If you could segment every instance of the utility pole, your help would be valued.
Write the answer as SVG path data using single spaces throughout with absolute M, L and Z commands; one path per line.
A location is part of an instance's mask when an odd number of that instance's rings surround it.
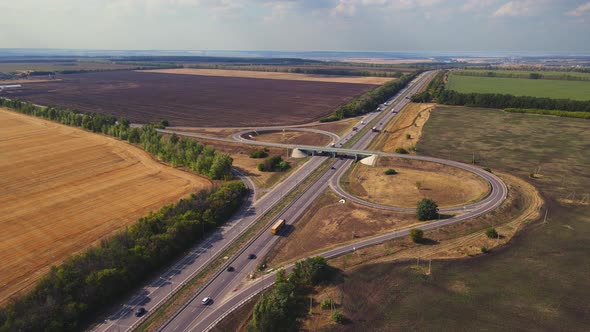
M 429 262 L 428 275 L 431 275 L 431 263 L 432 259 L 430 259 Z

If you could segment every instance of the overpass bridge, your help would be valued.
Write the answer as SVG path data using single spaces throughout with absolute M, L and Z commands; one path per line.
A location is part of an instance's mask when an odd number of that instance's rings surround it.
M 292 149 L 291 158 L 304 158 L 310 156 L 329 156 L 334 158 L 339 157 L 343 157 L 354 158 L 355 161 L 360 159 L 361 164 L 362 163 L 370 166 L 374 166 L 377 160 L 377 155 L 373 153 L 361 150 L 346 149 L 342 148 L 328 147 L 302 146 L 294 146 L 290 147 Z

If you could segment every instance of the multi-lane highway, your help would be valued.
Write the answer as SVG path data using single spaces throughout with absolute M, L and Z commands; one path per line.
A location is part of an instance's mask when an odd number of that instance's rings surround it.
M 339 179 L 350 164 L 351 160 L 329 159 L 322 157 L 314 157 L 261 199 L 256 201 L 250 200 L 240 212 L 224 227 L 210 237 L 205 243 L 192 251 L 172 267 L 141 290 L 102 324 L 96 327 L 96 331 L 111 331 L 130 330 L 142 320 L 133 315 L 133 309 L 141 305 L 151 312 L 166 300 L 168 296 L 202 270 L 221 252 L 231 244 L 236 238 L 323 163 L 328 162 L 332 166 L 322 173 L 293 201 L 276 218 L 286 219 L 288 225 L 294 223 L 313 201 L 329 186 L 340 193 Z M 256 269 L 261 259 L 282 236 L 273 236 L 268 230 L 270 223 L 233 257 L 228 257 L 223 268 L 219 269 L 214 275 L 161 329 L 165 331 L 199 331 L 206 330 L 214 324 L 225 314 L 241 302 L 271 285 L 274 278 L 272 272 L 262 279 L 250 280 L 246 276 Z M 419 90 L 435 73 L 430 72 L 423 74 L 393 98 L 393 107 L 379 113 L 372 113 L 364 118 L 364 124 L 359 124 L 360 133 L 351 131 L 340 137 L 330 133 L 334 145 L 340 147 L 355 139 L 351 149 L 336 148 L 343 153 L 357 151 L 366 153 L 365 149 L 378 133 L 361 128 L 373 126 L 380 128 L 395 116 L 409 101 L 408 97 Z M 457 217 L 425 224 L 424 230 L 439 227 L 485 213 L 499 205 L 506 195 L 506 188 L 502 182 L 493 175 L 472 166 L 454 162 L 425 157 L 395 155 L 395 156 L 439 162 L 471 171 L 485 178 L 491 185 L 490 195 L 478 205 L 471 205 L 460 211 L 464 213 Z M 328 258 L 362 247 L 375 244 L 394 238 L 407 235 L 407 229 L 395 232 L 337 248 L 322 254 Z M 234 135 L 233 139 L 248 144 L 293 148 L 298 146 L 253 141 L 248 139 L 248 130 Z M 176 129 L 163 132 L 175 132 L 180 135 L 204 138 L 203 135 L 179 131 Z M 209 306 L 203 306 L 200 301 L 207 296 L 214 300 Z M 264 130 L 282 130 L 281 127 L 261 129 Z M 228 266 L 234 267 L 232 272 L 227 271 Z M 216 138 L 223 141 L 231 139 Z M 319 133 L 326 133 L 313 129 Z
M 260 262 L 257 258 L 265 256 L 282 236 L 274 236 L 267 230 L 270 225 L 237 254 L 226 263 L 236 269 L 232 273 L 222 268 L 196 296 L 179 311 L 160 329 L 164 331 L 203 331 L 209 329 L 222 317 L 242 302 L 271 285 L 274 279 L 272 272 L 260 280 L 248 280 L 247 275 L 256 269 Z M 385 154 L 374 152 L 379 154 L 438 162 L 461 168 L 479 175 L 491 183 L 490 195 L 483 201 L 460 210 L 463 214 L 453 218 L 427 223 L 421 228 L 425 230 L 441 227 L 480 215 L 498 206 L 506 196 L 506 187 L 497 177 L 475 167 L 455 162 L 426 157 Z M 294 223 L 312 202 L 329 186 L 337 186 L 338 180 L 350 164 L 350 160 L 332 159 L 330 168 L 319 176 L 299 197 L 278 216 L 289 224 Z M 386 112 L 372 114 L 364 120 L 367 126 L 378 126 L 377 123 L 386 123 L 410 101 L 405 98 L 418 91 L 433 74 L 428 73 L 423 75 L 408 90 L 398 94 L 394 107 Z M 399 237 L 407 236 L 409 230 L 402 230 L 364 240 L 327 251 L 321 255 L 329 258 L 350 252 L 356 249 L 375 244 Z M 353 145 L 353 150 L 345 149 L 335 149 L 342 152 L 361 151 L 368 146 L 377 133 L 366 131 Z M 298 146 L 250 141 L 244 138 L 244 131 L 234 136 L 234 139 L 250 144 L 294 148 Z M 337 146 L 343 145 L 355 133 L 349 133 L 337 141 Z M 207 306 L 203 306 L 200 301 L 202 297 L 212 297 L 214 302 Z M 313 157 L 311 161 L 320 160 L 324 157 Z M 250 260 L 253 254 L 255 258 Z

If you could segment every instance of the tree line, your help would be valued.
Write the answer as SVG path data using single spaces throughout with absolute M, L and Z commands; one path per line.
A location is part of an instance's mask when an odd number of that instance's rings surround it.
M 327 122 L 340 120 L 346 118 L 358 116 L 375 110 L 380 104 L 385 102 L 394 95 L 403 89 L 413 79 L 421 72 L 417 71 L 410 74 L 406 74 L 397 80 L 387 82 L 380 86 L 371 90 L 360 96 L 355 98 L 338 108 L 335 113 L 327 117 L 320 119 L 320 122 Z
M 323 257 L 318 256 L 297 262 L 291 273 L 287 276 L 284 270 L 278 272 L 276 276 L 275 284 L 272 290 L 262 295 L 254 309 L 252 318 L 247 327 L 247 332 L 299 331 L 299 325 L 298 318 L 305 313 L 305 309 L 308 302 L 307 294 L 309 294 L 314 286 L 331 279 L 334 270 L 328 265 Z
M 91 113 L 81 113 L 72 109 L 37 106 L 29 102 L 0 98 L 0 105 L 28 115 L 40 117 L 68 125 L 82 128 L 97 133 L 108 135 L 137 144 L 160 160 L 170 163 L 174 166 L 183 166 L 199 174 L 218 180 L 231 178 L 231 167 L 233 160 L 228 154 L 224 154 L 210 147 L 206 147 L 196 141 L 186 138 L 180 138 L 174 134 L 165 137 L 157 131 L 155 125 L 149 124 L 139 128 L 131 128 L 128 120 L 110 115 Z
M 59 266 L 53 266 L 49 274 L 42 278 L 32 291 L 8 304 L 5 308 L 0 309 L 0 331 L 81 331 L 100 314 L 113 305 L 120 302 L 141 284 L 145 282 L 176 258 L 230 218 L 239 209 L 248 191 L 242 182 L 230 182 L 209 190 L 200 191 L 174 205 L 165 206 L 155 213 L 151 213 L 123 231 L 109 238 L 102 240 L 99 246 L 93 247 L 68 259 Z
M 581 101 L 566 99 L 557 99 L 522 96 L 517 96 L 506 94 L 472 93 L 462 93 L 452 90 L 445 89 L 445 78 L 448 72 L 442 71 L 433 79 L 426 90 L 412 97 L 412 101 L 417 102 L 428 102 L 435 101 L 441 104 L 493 108 L 511 108 L 534 109 L 557 110 L 575 112 L 590 112 L 590 101 Z

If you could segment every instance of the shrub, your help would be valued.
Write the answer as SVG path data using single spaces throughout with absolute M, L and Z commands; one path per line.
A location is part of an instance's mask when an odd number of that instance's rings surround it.
M 395 149 L 395 153 L 400 154 L 408 154 L 408 151 L 405 149 L 400 147 Z
M 393 169 L 390 168 L 390 169 L 385 170 L 384 173 L 386 175 L 393 175 L 397 174 L 397 171 Z
M 485 167 L 482 169 L 490 173 L 493 173 L 491 169 L 492 168 L 486 167 Z
M 485 233 L 488 238 L 498 238 L 499 234 L 498 233 L 495 229 L 496 228 L 491 227 L 487 229 Z
M 332 314 L 332 320 L 337 323 L 339 324 L 343 324 L 346 322 L 346 318 L 345 317 L 342 313 L 338 311 L 334 311 Z
M 417 151 L 415 146 L 412 146 L 408 148 L 408 151 L 411 152 L 416 152 Z
M 412 241 L 416 243 L 420 243 L 423 239 L 424 232 L 420 229 L 419 229 L 413 228 L 415 229 L 411 229 L 409 234 Z
M 169 124 L 168 120 L 162 120 L 160 123 L 161 126 L 164 127 L 164 128 L 169 126 Z
M 268 157 L 268 153 L 263 149 L 258 150 L 254 151 L 250 154 L 250 158 L 258 159 L 259 158 L 264 158 Z
M 489 251 L 490 250 L 486 247 L 484 246 L 483 245 L 480 249 L 482 253 L 488 253 Z
M 411 139 L 411 134 L 407 133 L 405 136 L 406 139 Z
M 418 202 L 416 211 L 418 219 L 421 221 L 436 219 L 438 216 L 438 207 L 436 203 L 432 200 L 427 198 L 423 198 L 422 200 Z
M 334 303 L 335 302 L 331 299 L 325 299 L 321 301 L 320 306 L 321 309 L 330 309 Z
M 288 162 L 284 161 L 281 156 L 273 156 L 268 158 L 267 158 L 260 164 L 257 167 L 259 171 L 268 172 L 276 172 L 283 171 L 287 170 L 290 166 Z

